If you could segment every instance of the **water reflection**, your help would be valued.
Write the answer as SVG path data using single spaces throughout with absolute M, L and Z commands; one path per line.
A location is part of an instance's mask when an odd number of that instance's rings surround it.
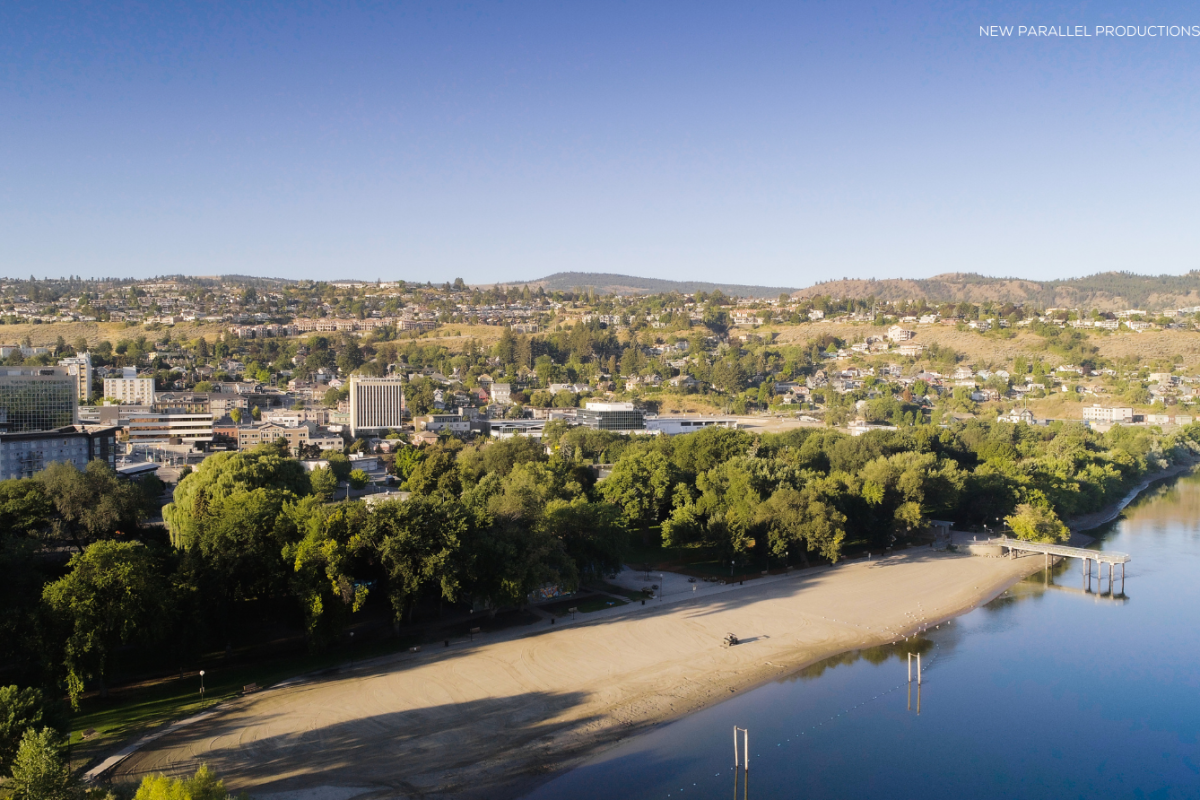
M 532 798 L 652 798 L 717 797 L 729 791 L 729 732 L 734 724 L 750 729 L 756 792 L 764 797 L 847 798 L 1004 798 L 1121 797 L 1200 798 L 1200 641 L 1191 633 L 1200 627 L 1200 585 L 1192 579 L 1200 559 L 1200 477 L 1190 476 L 1153 488 L 1130 506 L 1123 518 L 1100 530 L 1096 549 L 1131 553 L 1125 588 L 1137 601 L 1122 593 L 1120 579 L 1089 582 L 1078 561 L 1066 560 L 1032 575 L 980 609 L 902 642 L 844 653 L 630 741 L 542 787 Z M 923 683 L 906 682 L 908 653 L 922 655 Z M 749 798 L 748 777 L 734 776 L 734 797 Z

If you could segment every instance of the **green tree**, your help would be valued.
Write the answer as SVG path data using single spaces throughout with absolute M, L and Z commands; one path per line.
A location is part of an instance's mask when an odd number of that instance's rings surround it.
M 71 463 L 54 462 L 35 477 L 54 506 L 55 514 L 51 522 L 56 534 L 73 541 L 77 548 L 82 548 L 91 542 L 121 533 L 128 534 L 136 532 L 139 522 L 145 517 L 145 497 L 137 485 L 121 478 L 103 461 L 93 460 L 82 472 Z
M 413 469 L 407 482 L 409 490 L 417 494 L 424 495 L 440 494 L 446 499 L 458 496 L 461 491 L 461 481 L 453 452 L 441 446 L 426 449 L 424 459 Z
M 326 502 L 333 499 L 338 489 L 338 481 L 332 470 L 328 468 L 315 468 L 309 475 L 313 494 Z
M 366 487 L 370 480 L 368 473 L 361 469 L 353 469 L 348 476 L 348 481 L 352 489 L 356 490 L 360 490 Z
M 12 685 L 0 687 L 0 771 L 7 772 L 26 730 L 44 728 L 46 713 L 44 700 L 40 691 L 34 688 L 21 688 Z
M 53 503 L 46 493 L 42 483 L 32 478 L 0 481 L 0 536 L 14 535 L 26 537 L 35 536 L 46 529 L 55 510 Z
M 406 482 L 416 467 L 423 459 L 423 451 L 415 447 L 403 447 L 396 455 L 392 468 L 394 473 L 402 482 Z
M 1054 542 L 1065 541 L 1070 538 L 1070 531 L 1061 521 L 1052 509 L 1039 505 L 1024 503 L 1017 506 L 1013 514 L 1004 519 L 1018 539 L 1039 542 Z
M 200 557 L 206 593 L 211 604 L 216 606 L 211 616 L 227 628 L 237 603 L 258 598 L 266 599 L 282 594 L 286 588 L 286 573 L 280 554 L 287 543 L 276 524 L 284 503 L 292 496 L 286 492 L 260 487 L 252 490 L 240 489 L 215 503 L 207 520 L 189 546 L 192 552 Z
M 473 523 L 466 509 L 456 500 L 444 501 L 434 497 L 414 497 L 405 502 L 393 501 L 377 505 L 370 516 L 367 529 L 388 577 L 388 595 L 397 621 L 412 608 L 413 600 L 427 587 L 436 585 L 441 598 L 452 601 L 457 599 L 460 589 L 460 572 L 457 558 L 464 539 Z
M 173 502 L 164 507 L 163 514 L 174 546 L 186 550 L 208 522 L 215 508 L 219 508 L 226 498 L 240 490 L 263 488 L 283 493 L 285 500 L 303 496 L 310 492 L 309 476 L 299 462 L 284 455 L 275 445 L 261 445 L 251 450 L 213 455 L 205 459 L 194 472 L 181 480 L 175 489 Z
M 71 703 L 76 706 L 87 678 L 96 678 L 103 696 L 108 695 L 105 679 L 113 652 L 119 646 L 151 637 L 158 632 L 164 609 L 169 603 L 169 588 L 161 566 L 147 547 L 137 542 L 99 541 L 73 556 L 68 565 L 70 572 L 43 589 L 43 601 L 57 629 L 63 632 L 61 654 Z
M 606 503 L 594 503 L 580 497 L 570 501 L 553 499 L 545 508 L 542 524 L 547 531 L 562 541 L 567 553 L 574 562 L 581 579 L 601 579 L 606 574 L 619 571 L 628 549 L 628 532 L 619 509 Z
M 366 530 L 367 520 L 364 506 L 360 503 L 321 504 L 317 497 L 309 497 L 284 507 L 283 520 L 293 530 L 284 537 L 293 543 L 284 548 L 283 555 L 294 571 L 290 582 L 304 614 L 310 646 L 318 650 L 333 640 L 341 629 L 348 614 L 360 610 L 368 595 L 367 585 L 355 580 L 353 573 L 355 558 L 371 544 L 369 538 L 359 534 Z
M 13 800 L 70 800 L 76 796 L 75 782 L 63 757 L 64 746 L 61 735 L 51 728 L 44 727 L 39 730 L 31 728 L 26 730 L 21 740 L 12 765 L 11 776 L 7 785 Z
M 222 781 L 205 765 L 201 765 L 193 777 L 174 778 L 161 774 L 144 778 L 132 800 L 234 800 L 234 796 L 227 791 Z M 247 798 L 243 793 L 239 798 Z
M 845 535 L 846 516 L 810 489 L 799 491 L 789 488 L 780 488 L 759 508 L 761 522 L 767 526 L 769 548 L 777 559 L 796 552 L 808 564 L 807 552 L 815 552 L 835 563 L 839 558 Z
M 610 474 L 599 486 L 601 495 L 609 502 L 620 508 L 630 526 L 644 527 L 657 523 L 668 510 L 671 490 L 675 483 L 673 466 L 662 453 L 655 451 L 637 453 L 630 453 L 618 461 Z
M 330 452 L 326 457 L 329 467 L 338 481 L 343 481 L 348 479 L 353 468 L 349 457 L 342 453 L 334 452 Z

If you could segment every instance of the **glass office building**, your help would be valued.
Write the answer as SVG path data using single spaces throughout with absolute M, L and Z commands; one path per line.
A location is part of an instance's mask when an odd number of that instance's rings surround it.
M 0 367 L 0 433 L 16 433 L 54 430 L 78 423 L 78 380 L 64 367 Z
M 645 430 L 644 412 L 628 402 L 588 402 L 584 409 L 578 410 L 576 418 L 580 423 L 593 429 L 615 431 Z

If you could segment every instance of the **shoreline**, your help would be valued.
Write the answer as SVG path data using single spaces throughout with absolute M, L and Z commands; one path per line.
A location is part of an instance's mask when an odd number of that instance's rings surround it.
M 283 686 L 234 701 L 220 714 L 163 735 L 116 766 L 116 779 L 135 779 L 149 772 L 183 773 L 207 762 L 234 791 L 247 790 L 261 800 L 284 800 L 293 790 L 325 788 L 334 797 L 467 797 L 516 798 L 610 746 L 839 653 L 889 644 L 984 604 L 1042 566 L 1040 559 L 986 559 L 916 548 L 884 558 L 817 567 L 595 620 L 584 620 L 513 637 L 357 666 L 336 676 Z M 744 644 L 724 649 L 719 642 L 727 631 L 737 632 Z
M 1176 464 L 1146 477 L 1122 498 L 1094 512 L 1073 517 L 1063 521 L 1074 535 L 1080 535 L 1084 532 L 1103 526 L 1117 519 L 1127 506 L 1131 503 L 1155 482 L 1179 476 L 1195 470 L 1200 464 L 1200 460 L 1191 460 Z
M 159 771 L 181 773 L 203 760 L 213 766 L 234 790 L 250 790 L 259 800 L 294 800 L 294 788 L 318 789 L 312 798 L 439 797 L 519 798 L 619 743 L 839 654 L 889 644 L 979 608 L 1043 567 L 1040 558 L 989 559 L 914 548 L 880 559 L 857 559 L 755 580 L 744 586 L 715 586 L 697 596 L 673 597 L 660 604 L 605 610 L 549 629 L 513 631 L 446 651 L 390 656 L 342 670 L 336 677 L 303 676 L 222 706 L 220 712 L 167 727 L 123 750 L 121 763 L 109 765 L 119 780 Z M 424 761 L 414 768 L 393 753 L 381 770 L 371 768 L 376 758 L 368 752 L 364 770 L 328 761 L 329 730 L 353 724 L 377 727 L 379 716 L 392 718 L 381 733 L 386 742 L 403 717 L 425 722 L 425 741 L 413 745 Z M 1184 462 L 1146 477 L 1119 501 L 1067 522 L 1076 536 L 1112 521 L 1151 484 L 1195 470 L 1197 462 Z M 716 644 L 724 629 L 735 630 L 747 645 L 725 650 Z M 373 744 L 358 739 L 333 745 L 361 751 Z M 320 740 L 324 758 L 312 759 L 311 739 Z M 504 707 L 498 716 L 478 710 L 497 705 Z

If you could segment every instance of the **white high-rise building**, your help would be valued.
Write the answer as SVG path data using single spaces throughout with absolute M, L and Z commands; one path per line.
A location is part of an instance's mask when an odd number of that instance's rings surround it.
M 154 378 L 129 378 L 104 378 L 104 397 L 117 400 L 124 404 L 151 406 L 154 401 Z
M 376 431 L 401 427 L 405 406 L 405 402 L 401 378 L 397 376 L 377 378 L 358 376 L 351 376 L 350 381 L 350 432 L 352 437 L 357 437 L 360 431 Z
M 78 388 L 78 398 L 81 403 L 86 403 L 92 395 L 93 367 L 89 353 L 84 353 L 59 360 L 58 366 L 67 368 L 69 374 L 76 378 Z

